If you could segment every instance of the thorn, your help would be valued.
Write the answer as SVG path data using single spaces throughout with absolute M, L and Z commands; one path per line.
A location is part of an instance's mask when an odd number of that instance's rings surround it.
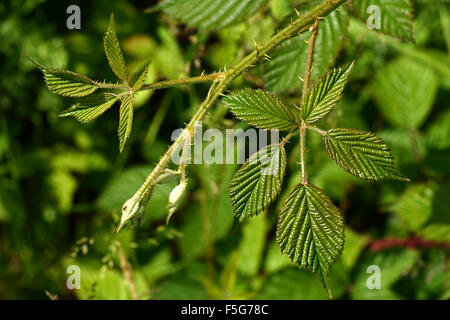
M 298 76 L 299 79 L 303 82 L 304 82 L 304 79 L 300 76 Z
M 304 42 L 309 45 L 309 41 L 305 39 Z
M 298 17 L 300 17 L 300 15 L 299 11 L 295 8 L 294 9 Z

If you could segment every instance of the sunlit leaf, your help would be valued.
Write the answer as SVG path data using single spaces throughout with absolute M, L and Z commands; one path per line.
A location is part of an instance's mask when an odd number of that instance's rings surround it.
M 236 220 L 241 221 L 248 217 L 258 214 L 270 205 L 276 198 L 280 192 L 284 177 L 286 166 L 286 154 L 284 148 L 277 145 L 270 145 L 251 155 L 247 161 L 236 173 L 230 184 L 229 193 Z
M 317 82 L 313 84 L 307 92 L 304 98 L 301 110 L 302 119 L 310 123 L 316 122 L 327 115 L 332 110 L 342 97 L 342 93 L 348 80 L 349 74 L 353 66 L 353 62 L 341 68 L 330 71 L 326 74 Z
M 330 293 L 328 286 L 328 273 L 343 249 L 344 243 L 344 223 L 342 218 L 338 209 L 321 189 L 311 184 L 303 185 L 301 184 L 296 186 L 286 199 L 282 206 L 277 228 L 277 241 L 283 253 L 288 255 L 290 259 L 301 267 L 306 269 L 316 274 L 324 287 Z
M 110 66 L 112 70 L 117 76 L 120 80 L 125 80 L 127 76 L 126 71 L 126 66 L 115 30 L 114 14 L 111 14 L 109 27 L 104 37 L 104 49 Z
M 395 166 L 395 162 L 390 149 L 381 139 L 374 134 L 370 132 L 351 129 L 339 129 L 330 129 L 324 137 L 324 142 L 328 153 L 335 162 L 348 172 L 364 180 L 377 181 L 387 178 L 396 180 L 409 181 L 409 179 L 400 173 Z
M 117 100 L 117 96 L 111 94 L 105 93 L 96 93 L 96 94 L 85 97 L 79 100 L 80 101 L 68 109 L 59 114 L 60 117 L 72 116 L 76 119 L 81 122 L 86 122 L 96 118 L 102 114 L 112 106 Z
M 147 61 L 138 66 L 130 75 L 128 81 L 129 86 L 131 86 L 133 91 L 138 91 L 144 84 L 146 80 L 150 65 L 151 61 L 147 59 Z
M 294 116 L 290 111 L 283 103 L 270 93 L 259 90 L 245 89 L 230 96 L 225 97 L 223 101 L 229 106 L 236 117 L 246 122 L 259 128 L 268 129 L 274 129 L 292 131 L 296 126 L 296 120 Z
M 81 97 L 86 96 L 91 94 L 97 90 L 97 86 L 95 82 L 91 79 L 83 75 L 79 74 L 69 71 L 65 70 L 46 67 L 37 62 L 31 58 L 27 56 L 27 58 L 41 70 L 44 75 L 45 81 L 48 88 L 52 92 L 63 96 L 76 97 Z
M 126 95 L 122 100 L 120 108 L 120 114 L 118 131 L 120 148 L 121 153 L 127 140 L 130 135 L 132 126 L 133 116 L 133 95 Z

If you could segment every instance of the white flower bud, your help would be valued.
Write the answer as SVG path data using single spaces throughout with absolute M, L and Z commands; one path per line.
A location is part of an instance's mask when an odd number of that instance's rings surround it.
M 169 206 L 172 206 L 170 207 L 177 205 L 182 196 L 183 195 L 186 188 L 186 183 L 185 181 L 181 181 L 178 185 L 174 187 L 169 196 Z

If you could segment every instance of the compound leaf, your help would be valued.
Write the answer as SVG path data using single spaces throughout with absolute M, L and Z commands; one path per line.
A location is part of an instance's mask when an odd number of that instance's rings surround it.
M 46 67 L 39 63 L 34 60 L 28 56 L 25 56 L 42 71 L 48 89 L 54 93 L 64 96 L 75 97 L 81 97 L 86 96 L 91 94 L 97 90 L 97 86 L 95 82 L 91 79 L 83 75 L 75 73 L 70 71 L 59 69 L 54 68 Z
M 364 180 L 376 181 L 381 180 L 386 178 L 404 181 L 409 181 L 409 179 L 400 173 L 395 166 L 395 162 L 390 149 L 380 138 L 371 132 L 349 129 L 338 128 L 329 130 L 324 137 L 324 141 L 326 149 L 332 159 L 346 171 Z
M 111 14 L 109 27 L 104 37 L 104 45 L 105 53 L 107 57 L 109 64 L 112 70 L 117 76 L 119 79 L 124 80 L 126 79 L 126 66 L 115 30 L 114 14 Z
M 127 140 L 130 135 L 132 126 L 133 116 L 133 95 L 130 94 L 124 97 L 121 104 L 120 108 L 120 112 L 118 132 L 119 138 L 120 151 L 121 153 Z
M 68 109 L 59 114 L 60 117 L 72 116 L 79 121 L 83 123 L 94 119 L 102 114 L 107 110 L 117 101 L 117 97 L 113 95 L 106 93 L 98 93 L 82 98 L 79 102 Z
M 202 29 L 220 29 L 233 24 L 243 21 L 252 15 L 268 1 L 266 0 L 192 0 L 188 1 L 184 0 L 165 0 L 147 12 L 153 12 L 157 10 L 162 9 L 167 12 L 171 16 L 192 27 L 196 27 Z
M 230 184 L 229 193 L 236 219 L 241 221 L 248 217 L 255 215 L 266 209 L 276 198 L 280 192 L 284 177 L 286 166 L 286 153 L 283 146 L 275 145 L 269 145 L 250 156 L 246 163 L 237 171 Z
M 342 97 L 342 93 L 347 82 L 351 70 L 354 64 L 352 63 L 338 69 L 334 69 L 323 75 L 321 79 L 310 87 L 304 98 L 301 110 L 302 119 L 310 123 L 316 122 L 327 115 L 332 110 Z
M 353 0 L 351 2 L 357 16 L 365 23 L 369 23 L 374 26 L 375 30 L 379 30 L 384 33 L 400 39 L 414 41 L 413 26 L 413 6 L 410 0 Z M 380 19 L 377 27 L 376 19 Z
M 263 129 L 274 129 L 290 131 L 296 128 L 296 120 L 294 116 L 286 106 L 278 99 L 270 93 L 260 90 L 244 89 L 233 95 L 224 98 L 224 102 L 229 106 L 236 117 L 250 124 Z
M 148 74 L 151 61 L 147 60 L 136 68 L 130 75 L 128 79 L 128 83 L 132 88 L 134 92 L 138 91 L 144 84 Z
M 268 90 L 272 92 L 289 91 L 301 88 L 302 84 L 298 77 L 304 75 L 306 66 L 307 56 L 307 45 L 305 41 L 311 36 L 309 31 L 285 41 L 270 53 L 271 59 L 266 65 L 265 77 Z M 314 66 L 311 72 L 311 80 L 316 80 L 325 72 L 329 69 L 336 59 L 343 45 L 347 29 L 349 19 L 347 13 L 343 10 L 335 10 L 326 17 L 320 23 L 314 51 Z
M 338 209 L 323 191 L 311 184 L 301 185 L 296 186 L 288 196 L 282 206 L 277 227 L 277 233 L 276 238 L 283 254 L 288 255 L 290 259 L 301 267 L 317 274 L 318 278 L 331 297 L 330 291 L 328 287 L 328 273 L 338 257 L 342 252 L 344 244 L 344 223 Z

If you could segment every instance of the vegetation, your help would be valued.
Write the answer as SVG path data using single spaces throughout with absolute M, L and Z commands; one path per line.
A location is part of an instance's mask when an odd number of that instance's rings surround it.
M 1 263 L 0 296 L 8 298 L 55 298 L 106 299 L 248 299 L 319 299 L 331 297 L 346 299 L 449 299 L 448 251 L 450 244 L 449 182 L 450 122 L 447 109 L 450 74 L 450 27 L 447 2 L 373 0 L 355 1 L 250 0 L 190 1 L 165 0 L 150 8 L 137 8 L 124 1 L 112 3 L 100 1 L 82 8 L 83 30 L 71 32 L 65 28 L 65 8 L 38 1 L 15 1 L 0 5 L 2 47 L 0 53 L 6 62 L 0 88 L 2 117 L 0 135 L 0 211 Z M 222 130 L 255 128 L 284 131 L 283 139 L 252 154 L 241 168 L 229 163 L 189 164 L 186 150 L 195 140 L 194 133 L 199 120 L 204 127 Z M 67 266 L 78 265 L 81 271 L 81 289 L 66 288 Z M 371 266 L 380 267 L 381 288 L 370 289 Z M 109 26 L 102 40 L 110 70 L 101 54 L 99 40 L 107 25 L 110 11 Z M 173 130 L 184 128 L 168 149 Z M 181 162 L 175 166 L 170 159 L 180 150 Z M 48 92 L 33 64 L 43 73 Z M 117 103 L 119 121 L 112 111 Z M 118 132 L 119 148 L 113 138 Z M 315 273 L 319 282 L 304 269 Z M 66 103 L 73 106 L 61 112 Z M 378 7 L 380 20 L 375 22 Z

